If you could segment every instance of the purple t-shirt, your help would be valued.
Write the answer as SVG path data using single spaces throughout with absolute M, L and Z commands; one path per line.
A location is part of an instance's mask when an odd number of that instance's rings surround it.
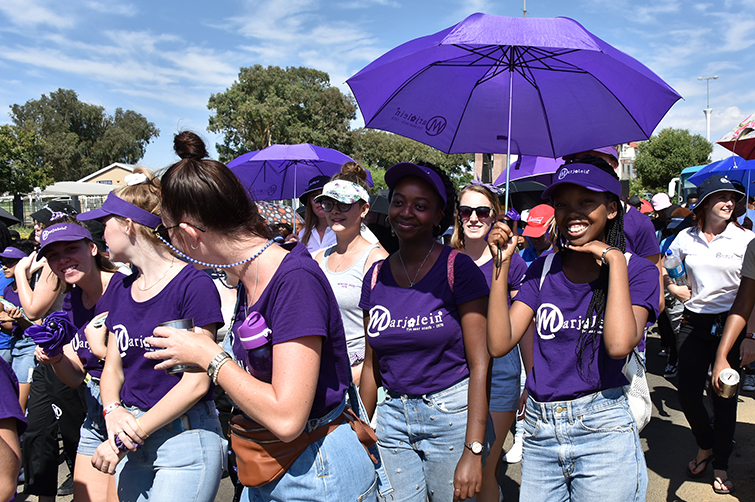
M 521 301 L 535 311 L 536 336 L 534 337 L 533 370 L 528 377 L 526 387 L 535 400 L 545 402 L 576 399 L 602 390 L 622 386 L 628 383 L 622 372 L 625 360 L 611 358 L 607 353 L 602 342 L 602 318 L 599 323 L 597 341 L 599 347 L 590 364 L 589 353 L 585 352 L 581 373 L 578 357 L 579 326 L 587 312 L 595 283 L 574 284 L 565 277 L 562 270 L 562 254 L 556 253 L 549 271 L 542 285 L 543 298 L 539 284 L 545 258 L 538 258 L 529 268 L 515 301 Z M 658 313 L 659 284 L 656 267 L 647 260 L 632 256 L 628 263 L 628 272 L 631 303 L 645 308 L 649 311 L 648 319 L 653 323 Z
M 84 369 L 93 377 L 100 378 L 103 366 L 99 359 L 92 353 L 84 332 L 91 319 L 102 313 L 110 310 L 111 304 L 108 299 L 108 292 L 118 287 L 127 276 L 117 271 L 112 277 L 107 289 L 92 309 L 86 309 L 81 301 L 81 288 L 75 287 L 64 297 L 62 309 L 67 312 L 70 320 L 78 329 L 70 343 L 73 349 L 82 361 Z
M 519 289 L 528 267 L 525 260 L 517 253 L 512 255 L 508 278 L 508 297 L 507 295 L 508 307 L 511 303 L 511 292 Z M 485 276 L 488 286 L 491 284 L 493 275 L 494 265 L 494 260 L 493 258 L 479 267 Z
M 317 262 L 312 259 L 303 244 L 297 244 L 283 260 L 267 286 L 253 306 L 245 310 L 243 301 L 233 327 L 234 335 L 249 312 L 256 311 L 262 315 L 272 332 L 272 344 L 274 345 L 306 336 L 322 336 L 320 370 L 312 409 L 309 415 L 310 419 L 320 418 L 342 402 L 351 380 L 351 373 L 344 331 L 339 307 L 328 281 Z M 234 336 L 233 350 L 235 358 L 242 366 L 246 367 L 246 353 L 237 336 Z M 241 297 L 246 299 L 246 293 L 242 290 Z
M 0 358 L 0 419 L 15 418 L 17 423 L 16 425 L 18 435 L 21 436 L 25 431 L 27 427 L 27 423 L 19 403 L 19 388 L 17 379 L 15 373 L 4 359 Z
M 660 247 L 653 224 L 649 217 L 642 213 L 634 207 L 627 205 L 627 211 L 624 216 L 624 230 L 626 241 L 626 251 L 643 258 L 647 258 L 660 253 Z
M 153 407 L 181 378 L 182 374 L 170 375 L 161 370 L 157 371 L 153 367 L 163 361 L 146 359 L 144 355 L 149 345 L 145 345 L 143 339 L 151 336 L 158 324 L 173 320 L 193 318 L 196 327 L 214 324 L 223 325 L 219 295 L 211 277 L 188 264 L 155 296 L 144 302 L 136 302 L 131 296 L 131 287 L 139 274 L 134 274 L 115 284 L 111 284 L 108 289 L 108 301 L 110 308 L 106 323 L 108 330 L 116 335 L 125 377 L 120 397 L 124 404 L 145 409 Z M 211 400 L 214 390 L 212 386 L 202 400 Z
M 378 358 L 382 383 L 389 390 L 403 394 L 420 395 L 444 389 L 469 375 L 459 314 L 458 305 L 488 295 L 489 291 L 484 275 L 469 256 L 459 253 L 455 259 L 453 292 L 448 284 L 447 263 L 451 248 L 446 245 L 428 273 L 412 288 L 402 288 L 396 283 L 388 260 L 383 260 L 375 287 L 371 290 L 372 266 L 364 277 L 360 307 L 369 311 L 370 319 L 367 331 L 370 346 Z
M 15 285 L 15 281 L 10 284 L 6 286 L 3 292 L 3 298 L 19 308 L 21 305 L 20 298 L 18 292 L 13 290 L 13 285 Z M 10 335 L 20 338 L 24 336 L 25 328 L 21 327 L 16 321 L 12 321 L 13 329 Z

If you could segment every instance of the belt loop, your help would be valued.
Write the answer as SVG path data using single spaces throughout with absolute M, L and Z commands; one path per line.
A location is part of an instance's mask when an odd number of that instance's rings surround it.
M 543 422 L 548 423 L 549 423 L 547 411 L 546 403 L 539 403 L 541 410 L 540 409 Z
M 572 402 L 568 401 L 566 404 L 569 423 L 572 424 L 574 423 L 574 418 L 572 406 Z

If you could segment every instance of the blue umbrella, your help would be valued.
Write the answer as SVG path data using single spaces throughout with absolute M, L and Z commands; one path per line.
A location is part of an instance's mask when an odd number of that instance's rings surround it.
M 227 164 L 247 189 L 252 199 L 266 201 L 298 198 L 306 189 L 310 178 L 320 175 L 332 176 L 340 172 L 341 166 L 347 162 L 356 162 L 350 157 L 336 150 L 305 143 L 293 145 L 273 145 L 256 152 L 250 152 L 235 159 Z M 368 184 L 372 187 L 372 180 L 368 170 Z
M 719 161 L 714 162 L 701 169 L 688 179 L 691 184 L 698 185 L 713 174 L 724 176 L 731 180 L 739 181 L 749 189 L 749 185 L 755 181 L 755 160 L 745 161 L 742 157 L 736 156 L 731 156 Z

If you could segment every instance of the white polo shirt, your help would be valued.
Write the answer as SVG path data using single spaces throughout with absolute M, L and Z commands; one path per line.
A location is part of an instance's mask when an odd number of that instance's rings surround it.
M 739 228 L 730 222 L 721 234 L 716 235 L 710 243 L 696 225 L 679 233 L 669 249 L 684 260 L 692 295 L 684 307 L 695 313 L 719 313 L 729 311 L 736 296 L 740 283 L 740 274 L 746 249 L 750 241 L 755 239 L 755 233 Z

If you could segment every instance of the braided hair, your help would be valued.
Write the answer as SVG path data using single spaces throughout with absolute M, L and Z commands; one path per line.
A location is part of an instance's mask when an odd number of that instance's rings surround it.
M 580 374 L 584 376 L 584 370 L 585 356 L 589 354 L 588 373 L 590 365 L 593 361 L 598 347 L 597 339 L 598 327 L 602 322 L 605 313 L 607 296 L 609 271 L 607 265 L 601 263 L 600 270 L 584 320 L 580 325 L 580 330 L 577 342 L 576 352 L 578 357 Z M 620 199 L 617 195 L 610 192 L 604 192 L 609 202 L 617 202 L 617 213 L 616 217 L 607 221 L 605 231 L 605 243 L 609 246 L 619 248 L 623 254 L 626 250 L 626 241 L 624 231 L 624 209 Z M 578 159 L 578 163 L 589 164 L 599 168 L 618 179 L 614 169 L 604 159 L 589 155 Z M 565 245 L 566 241 L 559 229 L 558 236 L 559 246 L 563 253 L 573 252 Z M 594 316 L 595 322 L 591 322 Z

